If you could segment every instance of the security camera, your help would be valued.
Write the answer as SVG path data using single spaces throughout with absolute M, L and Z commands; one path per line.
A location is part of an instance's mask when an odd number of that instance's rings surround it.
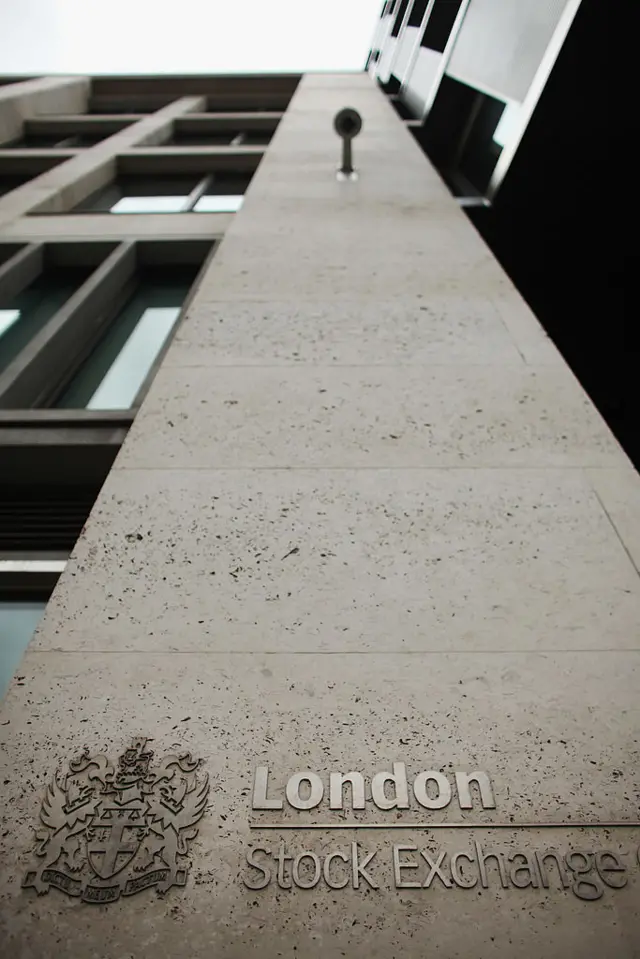
M 339 179 L 355 179 L 357 176 L 352 163 L 352 140 L 362 130 L 362 117 L 354 108 L 344 108 L 336 114 L 334 121 L 334 128 L 343 141 L 342 164 L 338 171 Z
M 362 119 L 359 113 L 353 108 L 344 108 L 337 113 L 334 120 L 334 127 L 339 136 L 345 139 L 353 139 L 360 131 L 362 127 Z

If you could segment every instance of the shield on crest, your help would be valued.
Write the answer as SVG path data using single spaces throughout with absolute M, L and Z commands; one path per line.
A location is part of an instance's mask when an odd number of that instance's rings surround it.
M 141 842 L 146 832 L 146 823 L 144 813 L 146 804 L 134 799 L 133 804 L 128 804 L 124 807 L 116 804 L 100 804 L 93 822 L 87 833 L 87 855 L 92 869 L 102 879 L 110 879 L 127 866 L 137 853 Z

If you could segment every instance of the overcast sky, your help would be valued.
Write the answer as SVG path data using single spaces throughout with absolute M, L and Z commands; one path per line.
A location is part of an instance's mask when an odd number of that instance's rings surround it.
M 202 73 L 334 71 L 362 70 L 383 0 L 168 0 L 29 0 L 0 0 L 0 73 Z

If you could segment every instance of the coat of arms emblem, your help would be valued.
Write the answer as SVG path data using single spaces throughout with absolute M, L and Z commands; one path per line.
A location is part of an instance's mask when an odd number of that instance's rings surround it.
M 161 895 L 174 886 L 184 886 L 187 878 L 189 845 L 197 835 L 197 825 L 205 811 L 209 789 L 208 776 L 198 773 L 200 763 L 189 754 L 167 755 L 154 765 L 154 753 L 147 748 L 149 739 L 135 739 L 113 765 L 105 755 L 92 756 L 86 751 L 77 759 L 69 762 L 67 771 L 58 771 L 48 787 L 40 812 L 42 827 L 36 834 L 36 854 L 42 861 L 26 874 L 22 887 L 33 887 L 41 895 L 53 887 L 89 903 L 107 903 L 154 886 Z

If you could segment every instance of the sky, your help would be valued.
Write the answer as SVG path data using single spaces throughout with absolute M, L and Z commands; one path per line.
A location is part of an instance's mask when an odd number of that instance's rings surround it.
M 383 0 L 167 0 L 0 0 L 0 74 L 59 73 L 99 74 L 104 73 L 208 73 L 346 71 L 363 69 Z

